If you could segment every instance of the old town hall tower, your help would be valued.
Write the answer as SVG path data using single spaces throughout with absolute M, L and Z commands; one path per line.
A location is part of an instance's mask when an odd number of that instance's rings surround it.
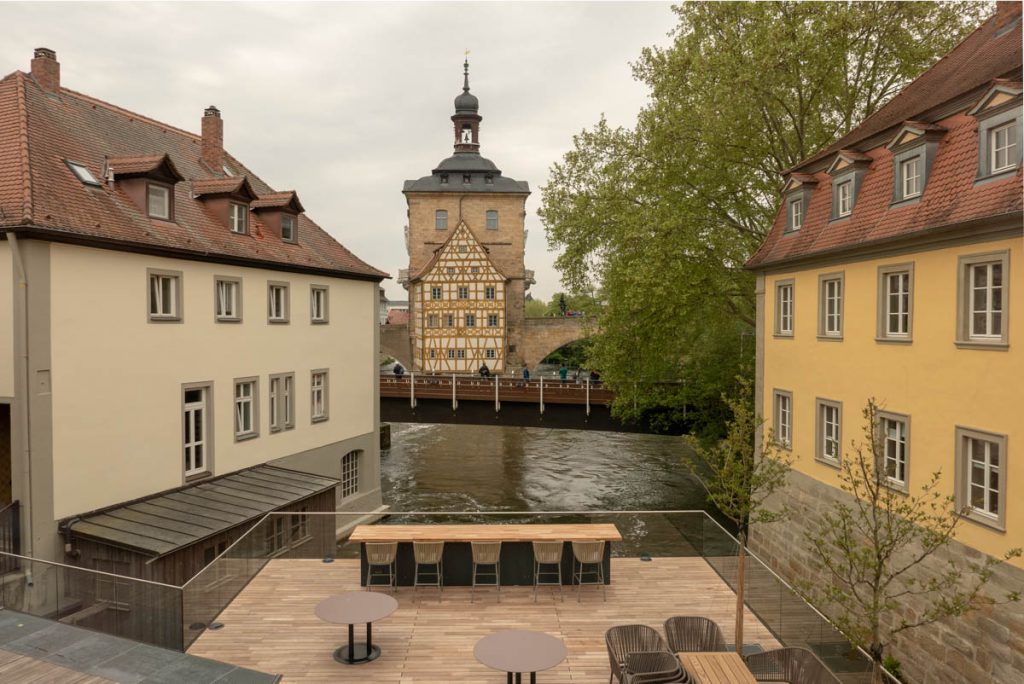
M 533 272 L 525 269 L 525 202 L 530 193 L 528 183 L 505 177 L 492 161 L 481 156 L 479 99 L 469 92 L 468 61 L 464 64 L 463 92 L 456 97 L 453 117 L 454 154 L 440 162 L 430 175 L 404 182 L 403 192 L 408 204 L 406 238 L 410 264 L 400 272 L 399 281 L 409 292 L 409 329 L 413 371 L 444 373 L 474 373 L 485 363 L 493 373 L 513 372 L 521 363 L 517 348 L 521 345 L 525 292 L 533 280 Z

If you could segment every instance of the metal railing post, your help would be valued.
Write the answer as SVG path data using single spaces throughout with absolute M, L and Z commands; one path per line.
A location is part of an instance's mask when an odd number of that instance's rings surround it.
M 416 408 L 416 401 L 414 389 L 415 381 L 415 374 L 412 372 L 410 372 L 410 408 Z
M 586 380 L 586 414 L 589 418 L 591 412 L 590 401 L 590 381 L 589 377 Z
M 501 407 L 499 397 L 499 390 L 500 380 L 498 376 L 495 376 L 494 380 L 495 384 L 495 411 L 499 413 Z
M 456 376 L 453 372 L 452 377 L 452 409 L 453 411 L 457 410 L 458 405 L 456 393 Z
M 540 414 L 543 414 L 545 409 L 543 396 L 544 392 L 544 379 L 542 375 L 540 378 L 540 383 L 539 404 Z

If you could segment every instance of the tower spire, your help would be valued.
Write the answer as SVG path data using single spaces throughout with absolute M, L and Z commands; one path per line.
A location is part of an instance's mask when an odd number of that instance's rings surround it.
M 464 80 L 463 93 L 469 93 L 470 88 L 469 85 L 468 74 L 468 70 L 469 66 L 468 59 L 469 50 L 466 50 L 465 54 L 464 69 Z
M 451 117 L 454 124 L 455 142 L 455 152 L 477 152 L 479 148 L 479 126 L 481 119 L 478 112 L 479 108 L 479 101 L 470 91 L 468 72 L 469 68 L 468 58 L 469 50 L 465 50 L 464 65 L 464 83 L 462 91 L 455 99 L 455 114 Z

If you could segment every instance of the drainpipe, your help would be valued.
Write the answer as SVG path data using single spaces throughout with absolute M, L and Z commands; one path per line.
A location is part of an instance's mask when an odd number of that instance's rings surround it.
M 21 386 L 16 388 L 16 397 L 20 397 L 22 409 L 19 413 L 22 438 L 23 482 L 23 505 L 27 515 L 23 518 L 26 533 L 23 537 L 22 555 L 32 557 L 33 543 L 32 473 L 30 418 L 30 393 L 31 383 L 29 362 L 28 303 L 28 281 L 17 239 L 13 232 L 7 232 L 6 236 L 11 248 L 17 280 L 17 292 L 16 296 L 20 298 L 21 306 L 14 309 L 18 312 L 14 324 L 15 335 L 20 333 L 22 344 L 21 361 L 24 372 L 16 381 Z M 32 570 L 30 566 L 25 571 L 27 583 L 32 586 Z

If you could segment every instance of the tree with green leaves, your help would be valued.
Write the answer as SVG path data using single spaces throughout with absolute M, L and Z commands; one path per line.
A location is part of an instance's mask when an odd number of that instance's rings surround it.
M 617 393 L 616 414 L 635 419 L 652 407 L 667 407 L 679 417 L 687 406 L 710 421 L 696 429 L 721 436 L 727 410 L 718 398 L 754 354 L 751 335 L 755 322 L 754 276 L 741 268 L 765 237 L 776 215 L 781 173 L 855 126 L 949 50 L 976 24 L 988 5 L 968 2 L 797 2 L 719 3 L 691 2 L 674 7 L 678 22 L 667 47 L 645 49 L 634 66 L 634 76 L 650 88 L 650 101 L 631 128 L 615 128 L 603 119 L 574 137 L 572 149 L 552 167 L 540 210 L 550 247 L 561 252 L 555 262 L 569 291 L 586 292 L 596 285 L 602 290 L 601 334 L 594 344 L 591 361 Z
M 842 455 L 839 477 L 841 489 L 849 495 L 849 503 L 839 503 L 825 512 L 809 538 L 813 551 L 813 567 L 821 581 L 800 583 L 801 589 L 819 605 L 826 606 L 834 623 L 854 644 L 863 647 L 873 657 L 875 682 L 882 682 L 882 663 L 895 635 L 949 617 L 956 617 L 997 600 L 1019 601 L 1019 591 L 993 600 L 981 592 L 1000 562 L 1021 556 L 1021 549 L 1011 549 L 1002 560 L 987 555 L 983 561 L 973 561 L 958 554 L 945 554 L 951 558 L 943 564 L 936 556 L 950 546 L 966 511 L 957 508 L 953 497 L 941 493 L 941 472 L 933 473 L 916 494 L 895 488 L 886 469 L 885 437 L 880 428 L 878 406 L 872 398 L 864 408 L 864 441 L 851 444 L 852 452 Z M 913 601 L 913 612 L 905 610 Z
M 683 437 L 692 451 L 686 462 L 691 472 L 705 489 L 709 503 L 736 526 L 738 541 L 736 596 L 735 642 L 737 652 L 742 654 L 745 593 L 745 575 L 749 529 L 752 524 L 766 524 L 782 520 L 788 514 L 785 507 L 768 507 L 765 502 L 786 483 L 791 460 L 770 431 L 762 445 L 760 455 L 755 452 L 755 437 L 761 433 L 764 422 L 755 412 L 752 386 L 749 380 L 741 376 L 736 379 L 738 390 L 734 396 L 723 395 L 722 400 L 731 413 L 725 438 L 709 444 L 690 436 Z
M 529 318 L 546 316 L 548 309 L 548 304 L 539 299 L 528 299 L 525 303 L 525 315 Z

